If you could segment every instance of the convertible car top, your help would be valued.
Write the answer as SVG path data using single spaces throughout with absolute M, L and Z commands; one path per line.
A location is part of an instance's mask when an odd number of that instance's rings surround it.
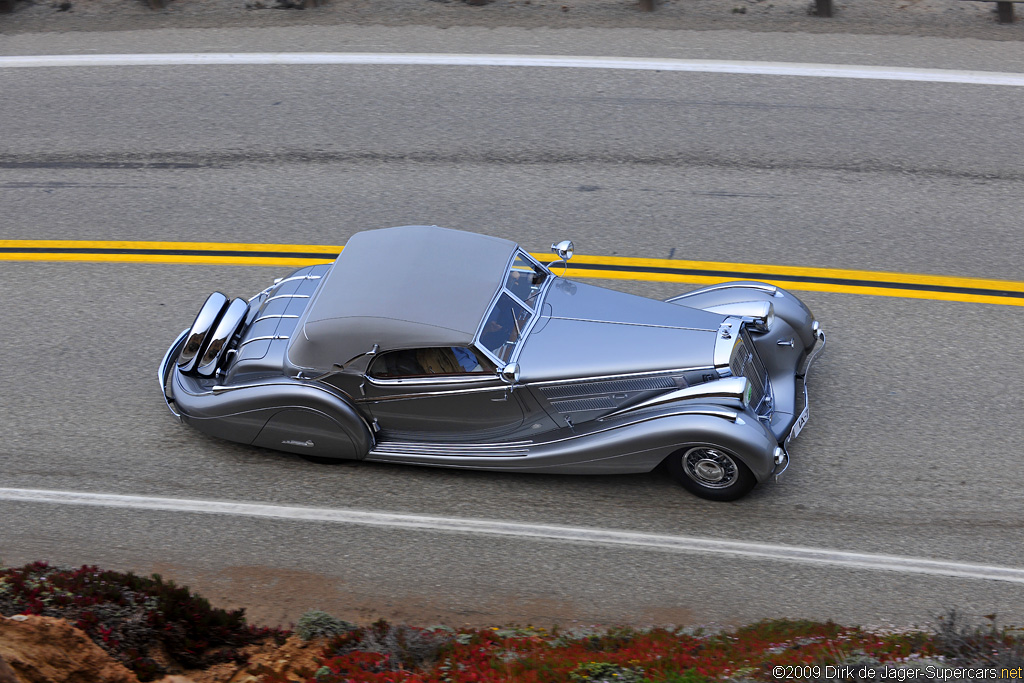
M 512 241 L 431 226 L 404 226 L 355 234 L 334 263 L 303 268 L 247 300 L 211 294 L 194 322 L 170 347 L 158 371 L 166 403 L 180 420 L 217 437 L 297 454 L 314 461 L 361 460 L 526 472 L 597 473 L 645 472 L 663 464 L 688 491 L 712 500 L 733 500 L 789 466 L 788 444 L 808 421 L 805 374 L 824 343 L 824 334 L 804 303 L 779 287 L 757 282 L 722 283 L 659 302 L 559 277 Z M 572 256 L 571 242 L 551 246 L 564 263 Z
M 300 321 L 302 333 L 291 342 L 287 356 L 296 367 L 325 369 L 363 353 L 377 343 L 384 349 L 471 346 L 483 318 L 504 280 L 506 270 L 518 245 L 507 240 L 431 226 L 406 226 L 354 234 L 322 281 Z

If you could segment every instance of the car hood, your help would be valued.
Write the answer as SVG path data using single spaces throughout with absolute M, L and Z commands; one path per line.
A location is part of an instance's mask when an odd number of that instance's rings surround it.
M 558 278 L 550 288 L 539 313 L 540 317 L 523 346 L 518 359 L 524 381 L 538 381 L 626 374 L 685 368 L 713 367 L 715 342 L 719 328 L 726 316 Z

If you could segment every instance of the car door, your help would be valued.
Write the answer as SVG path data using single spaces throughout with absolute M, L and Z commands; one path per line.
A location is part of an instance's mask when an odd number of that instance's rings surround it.
M 518 431 L 524 423 L 524 408 L 518 395 L 501 380 L 492 364 L 480 353 L 468 361 L 465 352 L 473 354 L 473 350 L 445 347 L 436 349 L 408 349 L 381 354 L 367 369 L 361 401 L 379 428 L 378 440 L 397 440 L 445 442 L 467 442 L 499 440 Z

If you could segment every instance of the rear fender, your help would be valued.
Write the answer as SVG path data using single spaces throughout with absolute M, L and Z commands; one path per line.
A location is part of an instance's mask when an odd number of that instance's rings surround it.
M 199 430 L 220 438 L 288 452 L 345 459 L 363 459 L 375 443 L 371 430 L 359 412 L 338 392 L 315 385 L 282 378 L 266 382 L 239 386 L 215 386 L 208 388 L 195 379 L 174 371 L 173 386 L 174 402 L 184 421 Z

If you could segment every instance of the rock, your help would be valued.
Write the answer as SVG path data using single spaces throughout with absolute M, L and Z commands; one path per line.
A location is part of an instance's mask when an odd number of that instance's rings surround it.
M 92 641 L 85 633 L 62 620 L 48 617 L 30 616 L 26 620 L 0 619 L 0 661 L 6 662 L 6 670 L 0 663 L 0 683 L 72 683 L 139 683 L 138 678 Z
M 0 683 L 18 683 L 15 672 L 11 668 L 4 660 L 1 656 L 0 659 Z

